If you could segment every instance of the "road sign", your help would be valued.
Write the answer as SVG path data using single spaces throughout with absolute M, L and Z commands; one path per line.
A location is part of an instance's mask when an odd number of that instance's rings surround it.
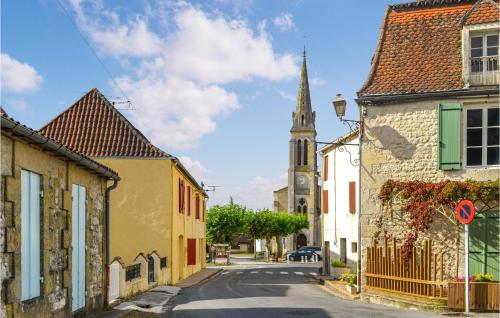
M 461 200 L 457 206 L 456 211 L 456 215 L 459 222 L 463 224 L 467 224 L 471 222 L 474 219 L 475 215 L 475 208 L 473 203 L 469 200 Z

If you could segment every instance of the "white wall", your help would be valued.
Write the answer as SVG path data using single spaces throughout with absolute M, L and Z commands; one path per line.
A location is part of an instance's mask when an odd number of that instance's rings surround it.
M 359 199 L 358 195 L 359 183 L 359 167 L 352 164 L 358 158 L 359 148 L 357 145 L 344 146 L 350 153 L 346 151 L 341 152 L 339 147 L 332 147 L 322 154 L 323 175 L 322 178 L 322 190 L 328 190 L 328 199 L 329 203 L 328 214 L 322 211 L 323 223 L 323 241 L 330 241 L 330 260 L 340 259 L 340 245 L 341 238 L 346 238 L 346 250 L 347 262 L 354 270 L 356 269 L 357 253 L 352 251 L 352 242 L 357 242 L 357 236 L 358 232 L 357 219 L 359 211 Z M 356 214 L 349 213 L 349 182 L 356 181 Z M 324 157 L 328 154 L 328 180 L 324 180 L 325 175 L 324 166 Z M 346 143 L 353 144 L 358 144 L 360 139 L 356 138 Z

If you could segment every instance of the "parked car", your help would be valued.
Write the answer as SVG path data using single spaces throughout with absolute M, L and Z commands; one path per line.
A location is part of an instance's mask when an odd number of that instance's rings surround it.
M 299 249 L 299 250 L 288 253 L 287 256 L 290 260 L 295 261 L 301 261 L 304 256 L 306 257 L 308 261 L 311 261 L 313 259 L 314 255 L 317 255 L 317 260 L 319 261 L 322 259 L 320 255 L 312 250 L 302 249 L 304 250 Z
M 319 255 L 323 254 L 322 253 L 322 248 L 318 246 L 304 246 L 297 249 L 300 251 L 302 250 L 311 251 Z

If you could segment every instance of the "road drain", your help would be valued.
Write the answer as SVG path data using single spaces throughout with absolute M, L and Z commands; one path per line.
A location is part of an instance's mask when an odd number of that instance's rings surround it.
M 136 304 L 137 306 L 144 309 L 148 309 L 152 307 L 150 304 Z
M 315 312 L 311 311 L 290 311 L 285 313 L 288 315 L 293 316 L 309 316 L 315 314 Z

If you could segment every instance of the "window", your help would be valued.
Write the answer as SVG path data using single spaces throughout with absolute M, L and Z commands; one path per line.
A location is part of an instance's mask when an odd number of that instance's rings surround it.
M 470 44 L 470 54 L 471 58 L 470 63 L 470 69 L 472 73 L 476 73 L 496 71 L 498 70 L 499 38 L 499 34 L 491 34 L 493 35 L 472 36 Z
M 139 263 L 137 264 L 131 265 L 126 267 L 126 270 L 125 275 L 126 281 L 130 281 L 136 278 L 142 277 L 141 276 L 141 264 Z
M 355 214 L 356 212 L 356 184 L 353 180 L 353 182 L 349 182 L 349 211 L 351 214 Z
M 301 126 L 305 126 L 305 115 L 301 115 Z
M 166 268 L 167 266 L 167 257 L 164 257 L 160 258 L 160 268 Z
M 179 177 L 178 184 L 178 207 L 179 213 L 182 213 L 182 196 L 183 198 L 182 191 L 182 182 L 180 178 Z
M 357 242 L 351 242 L 351 253 L 357 253 Z
M 200 200 L 199 195 L 197 192 L 195 195 L 195 215 L 196 219 L 200 219 Z
M 307 213 L 307 207 L 306 200 L 304 198 L 300 198 L 298 202 L 298 207 L 297 212 L 306 215 Z
M 324 157 L 324 162 L 323 166 L 324 172 L 324 181 L 327 181 L 328 179 L 328 155 L 327 155 L 325 156 Z
M 41 275 L 42 271 L 40 259 L 41 257 L 41 226 L 40 222 L 41 206 L 41 176 L 31 171 L 21 170 L 21 285 L 21 301 L 32 299 L 41 295 Z
M 478 166 L 499 165 L 499 154 L 500 144 L 499 140 L 500 124 L 500 117 L 499 108 L 472 108 L 466 110 L 465 154 L 466 166 Z
M 187 215 L 189 216 L 191 213 L 191 188 L 189 185 L 187 188 Z
M 187 265 L 196 265 L 196 239 L 187 239 L 188 246 L 187 253 L 188 254 Z
M 302 151 L 302 142 L 303 141 L 299 140 L 297 142 L 297 165 L 299 166 L 301 165 Z
M 329 209 L 328 198 L 328 190 L 323 190 L 323 212 L 327 214 Z
M 308 141 L 306 140 L 304 140 L 304 155 L 303 164 L 306 165 L 308 164 Z

